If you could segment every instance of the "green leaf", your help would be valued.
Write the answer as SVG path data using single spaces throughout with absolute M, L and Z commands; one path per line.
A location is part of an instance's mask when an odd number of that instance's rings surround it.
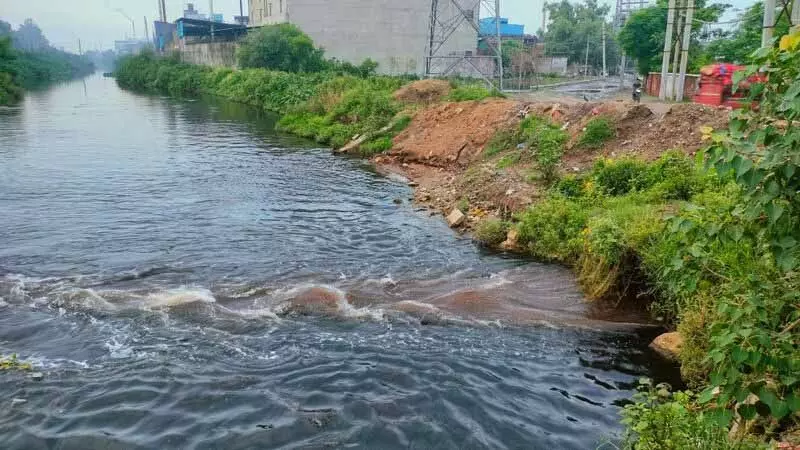
M 770 224 L 774 225 L 777 221 L 783 214 L 786 209 L 782 206 L 774 202 L 770 202 L 765 208 L 765 211 L 769 220 Z
M 741 177 L 751 170 L 753 167 L 753 163 L 750 159 L 741 157 L 742 156 L 737 156 L 732 163 L 737 178 Z
M 704 404 L 709 403 L 714 397 L 714 388 L 712 387 L 708 387 L 699 395 L 697 400 L 699 403 Z
M 740 364 L 746 360 L 748 356 L 748 352 L 747 352 L 740 347 L 735 347 L 737 348 L 734 348 L 731 355 L 733 360 L 736 364 Z
M 744 404 L 746 405 L 740 405 L 737 409 L 738 413 L 746 420 L 751 420 L 756 417 L 758 413 L 755 405 Z
M 800 93 L 800 80 L 797 80 L 789 87 L 784 95 L 784 101 L 791 101 L 795 99 Z
M 769 408 L 772 416 L 781 419 L 789 413 L 789 407 L 784 401 L 780 399 L 770 390 L 763 386 L 759 391 L 758 394 L 759 399 L 766 404 Z
M 792 392 L 786 396 L 785 401 L 788 407 L 792 412 L 796 412 L 800 411 L 800 395 Z

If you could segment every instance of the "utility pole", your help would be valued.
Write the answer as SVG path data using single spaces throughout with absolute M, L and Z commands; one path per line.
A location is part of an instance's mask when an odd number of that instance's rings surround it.
M 147 41 L 150 41 L 151 37 L 149 35 L 149 28 L 148 21 L 146 16 L 144 16 L 145 37 L 146 42 Z
M 589 51 L 590 35 L 587 34 L 587 40 L 585 56 L 584 73 L 584 77 L 588 79 L 588 63 Z
M 680 31 L 685 23 L 685 10 L 684 13 L 678 17 L 676 24 L 677 25 L 676 30 L 678 30 L 678 35 L 675 41 L 673 53 L 673 58 L 671 70 L 671 78 L 669 81 L 668 86 L 672 87 L 672 91 L 667 93 L 667 98 L 675 99 L 677 95 L 679 72 L 679 60 L 681 45 L 682 41 L 680 37 Z M 676 2 L 676 6 L 680 9 L 681 5 Z M 664 82 L 668 82 L 665 79 Z
M 675 0 L 669 0 L 668 5 L 668 13 L 665 40 L 663 52 L 661 76 L 661 81 L 659 91 L 659 100 L 666 100 L 666 80 L 669 67 L 672 39 L 675 15 Z
M 680 74 L 678 86 L 678 90 L 676 94 L 676 101 L 681 102 L 683 98 L 686 74 L 688 62 L 688 57 L 691 35 L 691 30 L 693 22 L 693 16 L 695 4 L 694 0 L 687 0 L 687 8 L 684 26 L 684 30 L 682 46 L 682 53 L 680 65 Z
M 499 90 L 503 92 L 504 74 L 502 52 L 502 40 L 500 22 L 500 0 L 495 0 L 495 20 L 497 40 L 497 50 L 499 58 Z
M 83 55 L 82 48 L 82 43 L 80 37 L 78 40 L 78 53 L 79 55 Z
M 604 78 L 607 77 L 606 56 L 606 40 L 605 25 L 605 21 L 601 22 L 602 44 L 602 75 Z
M 209 20 L 211 23 L 210 28 L 211 36 L 212 42 L 215 34 L 214 29 L 214 13 L 213 0 L 209 0 L 209 9 L 210 11 L 209 16 Z
M 243 10 L 243 1 L 241 0 L 239 0 L 240 12 L 240 17 L 244 17 Z
M 764 13 L 762 33 L 762 47 L 766 47 L 770 46 L 772 41 L 775 22 L 775 14 L 776 0 L 765 0 L 764 5 Z

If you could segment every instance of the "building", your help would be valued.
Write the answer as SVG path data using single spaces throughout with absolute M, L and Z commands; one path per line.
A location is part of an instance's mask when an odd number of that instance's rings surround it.
M 509 23 L 509 18 L 499 18 L 500 34 L 503 37 L 520 37 L 524 36 L 524 24 L 513 24 Z M 497 35 L 497 20 L 493 17 L 488 17 L 480 20 L 479 25 L 480 35 L 482 36 Z
M 312 38 L 317 45 L 325 49 L 326 56 L 357 64 L 368 58 L 379 63 L 378 71 L 386 74 L 425 73 L 425 58 L 430 39 L 431 0 L 251 0 L 249 10 L 250 26 L 259 26 L 286 22 L 293 23 Z M 457 0 L 472 25 L 465 20 L 444 43 L 438 54 L 465 54 L 476 51 L 478 38 L 477 27 L 478 13 L 475 0 Z M 450 18 L 462 13 L 450 0 L 439 0 L 439 17 Z
M 148 43 L 145 41 L 134 40 L 118 40 L 114 41 L 114 49 L 116 53 L 120 56 L 135 54 L 139 53 Z
M 201 13 L 195 9 L 193 3 L 187 3 L 187 7 L 183 12 L 183 18 L 195 20 L 207 20 L 207 16 Z

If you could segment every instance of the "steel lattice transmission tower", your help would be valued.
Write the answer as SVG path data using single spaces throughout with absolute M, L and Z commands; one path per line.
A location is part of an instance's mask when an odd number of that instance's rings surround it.
M 500 0 L 431 0 L 428 38 L 425 57 L 425 76 L 429 78 L 434 77 L 444 77 L 465 71 L 478 75 L 495 88 L 502 90 L 503 71 L 502 62 L 502 46 L 500 28 Z M 479 19 L 482 11 L 486 17 L 495 18 L 495 31 L 494 42 L 486 40 L 490 55 L 478 55 L 472 50 L 453 51 L 449 44 L 457 38 L 460 29 L 471 28 L 480 36 Z M 476 48 L 474 43 L 471 48 Z
M 619 31 L 623 26 L 632 13 L 638 10 L 650 6 L 650 0 L 616 0 L 615 28 Z

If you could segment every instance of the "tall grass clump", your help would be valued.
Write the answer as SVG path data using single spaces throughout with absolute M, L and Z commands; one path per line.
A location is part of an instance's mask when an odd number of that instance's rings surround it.
M 584 148 L 599 148 L 607 141 L 615 137 L 616 132 L 608 119 L 603 117 L 599 117 L 592 119 L 587 123 L 577 145 Z

